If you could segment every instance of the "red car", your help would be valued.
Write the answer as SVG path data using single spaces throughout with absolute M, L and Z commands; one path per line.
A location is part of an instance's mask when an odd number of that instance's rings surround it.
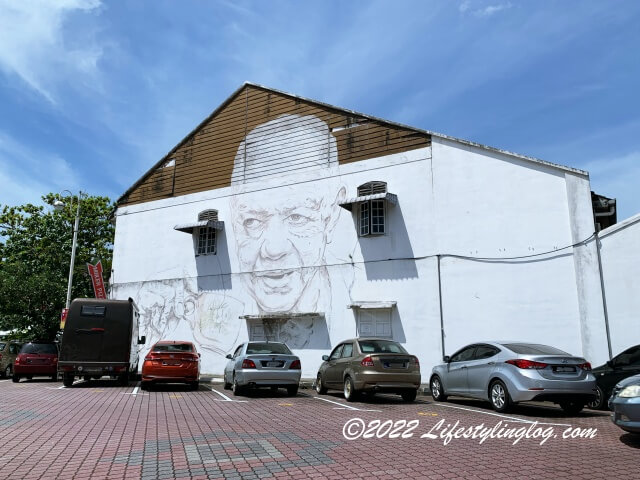
M 35 341 L 26 343 L 22 346 L 14 363 L 12 381 L 18 383 L 23 376 L 30 380 L 33 376 L 48 376 L 57 381 L 58 351 L 57 344 L 50 342 L 39 342 Z
M 185 341 L 160 341 L 155 344 L 145 358 L 142 368 L 142 378 L 141 389 L 148 389 L 151 384 L 158 383 L 185 383 L 191 386 L 192 390 L 197 390 L 199 386 L 200 366 L 200 355 L 197 351 L 193 343 Z

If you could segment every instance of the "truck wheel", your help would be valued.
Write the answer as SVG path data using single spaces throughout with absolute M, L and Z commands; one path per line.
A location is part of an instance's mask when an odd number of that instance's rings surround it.
M 127 372 L 125 372 L 118 377 L 118 381 L 121 386 L 128 386 L 129 380 L 129 373 Z
M 65 373 L 63 376 L 63 385 L 68 388 L 72 387 L 74 380 L 74 375 Z

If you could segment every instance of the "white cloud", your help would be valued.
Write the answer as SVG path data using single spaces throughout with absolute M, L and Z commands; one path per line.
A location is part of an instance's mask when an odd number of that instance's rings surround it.
M 490 5 L 484 8 L 477 10 L 474 12 L 477 16 L 484 17 L 488 17 L 500 11 L 511 8 L 511 2 L 504 3 L 495 5 Z
M 102 54 L 101 48 L 93 43 L 91 37 L 87 35 L 80 41 L 73 41 L 65 37 L 65 23 L 71 14 L 79 12 L 86 14 L 100 8 L 100 0 L 63 0 L 51 1 L 23 0 L 18 1 L 0 0 L 0 69 L 10 75 L 16 75 L 51 103 L 56 104 L 55 87 L 58 82 L 67 82 L 69 78 L 95 75 L 98 61 Z
M 0 186 L 0 204 L 7 204 L 16 205 L 26 203 L 39 203 L 41 196 L 47 193 L 68 189 L 75 191 L 79 189 L 80 182 L 78 177 L 67 160 L 58 155 L 35 150 L 21 144 L 6 134 L 0 132 Z
M 492 5 L 488 5 L 480 8 L 473 8 L 470 0 L 466 0 L 460 4 L 458 8 L 459 11 L 464 14 L 468 13 L 473 15 L 477 17 L 489 17 L 503 10 L 510 9 L 513 5 L 509 2 L 505 2 Z

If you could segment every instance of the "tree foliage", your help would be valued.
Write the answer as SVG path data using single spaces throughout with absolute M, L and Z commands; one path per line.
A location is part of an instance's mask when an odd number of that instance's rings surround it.
M 66 196 L 50 193 L 42 198 L 45 205 L 3 206 L 0 215 L 0 330 L 17 330 L 26 337 L 37 338 L 53 338 L 58 330 L 61 312 L 65 305 L 72 247 L 73 229 L 78 203 L 78 196 Z M 93 286 L 85 264 L 102 261 L 104 275 L 108 277 L 111 267 L 114 227 L 109 220 L 113 205 L 107 197 L 83 195 L 80 201 L 80 215 L 71 298 L 84 297 L 93 297 Z M 56 200 L 64 201 L 64 207 L 58 211 L 52 207 Z

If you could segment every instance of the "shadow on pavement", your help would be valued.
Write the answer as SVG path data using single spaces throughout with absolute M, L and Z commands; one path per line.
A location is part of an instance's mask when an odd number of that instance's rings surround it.
M 624 433 L 624 434 L 620 436 L 620 441 L 626 445 L 633 448 L 640 449 L 640 434 L 626 433 Z
M 606 412 L 585 409 L 575 415 L 568 414 L 563 411 L 560 406 L 552 403 L 532 402 L 524 402 L 513 406 L 506 414 L 516 414 L 526 417 L 566 418 L 589 418 L 600 417 L 604 415 L 610 415 Z M 444 405 L 449 404 L 453 405 L 470 407 L 491 412 L 495 412 L 489 403 L 481 400 L 457 398 L 449 397 L 446 402 L 429 402 L 437 405 L 439 403 Z

